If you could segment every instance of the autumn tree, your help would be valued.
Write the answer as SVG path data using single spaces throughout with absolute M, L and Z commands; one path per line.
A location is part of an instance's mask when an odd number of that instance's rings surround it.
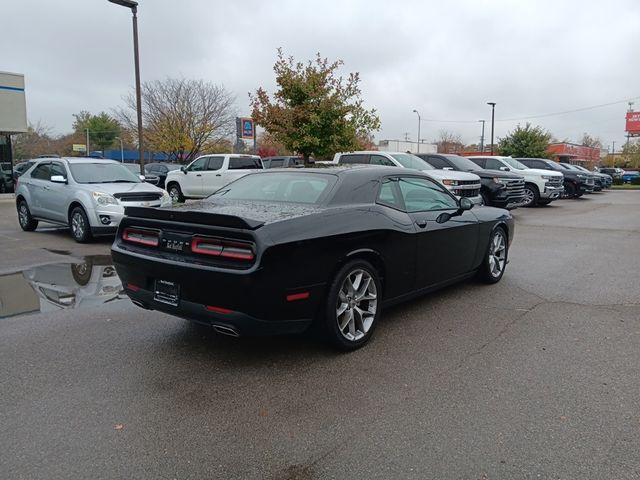
M 359 139 L 368 138 L 371 132 L 380 129 L 380 121 L 374 109 L 366 110 L 361 95 L 359 73 L 350 73 L 346 80 L 338 75 L 338 70 L 344 63 L 340 60 L 331 62 L 317 54 L 316 58 L 305 63 L 294 61 L 293 57 L 284 57 L 282 49 L 278 49 L 277 61 L 274 66 L 274 70 L 278 87 L 272 98 L 263 88 L 259 88 L 250 98 L 253 119 L 287 149 L 302 154 L 307 164 L 310 156 L 324 157 L 338 151 L 354 150 L 361 145 Z
M 601 148 L 602 144 L 599 138 L 590 136 L 589 134 L 585 132 L 582 137 L 579 141 L 578 143 L 581 145 L 594 148 Z
M 55 148 L 55 139 L 51 134 L 51 128 L 40 122 L 28 125 L 27 132 L 16 135 L 12 137 L 12 143 L 13 153 L 16 160 L 35 158 L 40 155 L 51 154 L 53 153 L 58 154 Z
M 121 128 L 120 124 L 117 120 L 106 113 L 102 112 L 97 115 L 93 115 L 86 111 L 81 111 L 80 113 L 72 115 L 75 119 L 73 126 L 74 132 L 79 135 L 85 135 L 88 128 L 89 135 L 90 147 L 95 147 L 95 149 L 103 151 L 112 146 L 117 136 L 119 136 Z
M 284 145 L 276 140 L 273 135 L 272 135 L 267 132 L 262 132 L 257 138 L 257 154 L 263 157 L 273 156 L 280 155 L 291 155 L 292 152 L 287 149 Z
M 626 168 L 631 168 L 636 169 L 640 168 L 640 139 L 635 141 L 626 143 L 623 147 L 622 152 L 622 157 L 624 164 Z
M 186 164 L 204 151 L 217 152 L 220 147 L 229 148 L 228 138 L 235 130 L 235 113 L 234 105 L 235 97 L 222 86 L 201 80 L 167 78 L 161 81 L 144 82 L 141 87 L 144 137 L 146 148 L 165 153 L 170 158 Z M 124 98 L 125 107 L 117 110 L 117 114 L 125 126 L 134 131 L 137 125 L 136 112 L 136 98 L 133 91 Z
M 526 123 L 525 127 L 518 125 L 514 131 L 509 133 L 504 137 L 498 139 L 498 150 L 501 155 L 530 158 L 548 158 L 546 151 L 552 137 L 549 132 L 538 126 L 532 127 L 530 123 Z
M 448 130 L 440 130 L 438 138 L 435 142 L 437 146 L 437 153 L 450 153 L 461 152 L 464 148 L 464 143 L 460 134 L 455 133 Z

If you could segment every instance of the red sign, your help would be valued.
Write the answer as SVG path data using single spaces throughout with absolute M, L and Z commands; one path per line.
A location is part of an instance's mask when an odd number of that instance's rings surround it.
M 636 134 L 640 135 L 640 112 L 627 112 L 626 117 L 626 126 L 625 131 L 632 135 Z

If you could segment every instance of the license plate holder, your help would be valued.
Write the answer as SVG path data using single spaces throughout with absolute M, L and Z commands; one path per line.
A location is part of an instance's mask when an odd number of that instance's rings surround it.
M 174 306 L 177 306 L 179 302 L 180 287 L 178 283 L 166 280 L 156 279 L 155 283 L 154 296 L 154 300 L 163 303 Z

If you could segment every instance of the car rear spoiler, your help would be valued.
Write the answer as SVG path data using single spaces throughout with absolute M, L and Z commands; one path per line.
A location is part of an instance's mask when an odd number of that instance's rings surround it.
M 265 222 L 229 215 L 211 213 L 200 211 L 181 210 L 146 207 L 125 207 L 125 216 L 157 220 L 174 221 L 185 223 L 199 224 L 232 228 L 254 230 L 262 226 Z

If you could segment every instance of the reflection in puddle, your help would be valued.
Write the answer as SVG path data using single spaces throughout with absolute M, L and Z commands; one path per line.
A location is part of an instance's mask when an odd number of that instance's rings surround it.
M 0 275 L 0 318 L 35 312 L 49 312 L 62 309 L 97 306 L 125 298 L 121 282 L 111 262 L 111 257 L 107 255 L 85 257 L 81 262 L 49 264 L 6 275 Z

